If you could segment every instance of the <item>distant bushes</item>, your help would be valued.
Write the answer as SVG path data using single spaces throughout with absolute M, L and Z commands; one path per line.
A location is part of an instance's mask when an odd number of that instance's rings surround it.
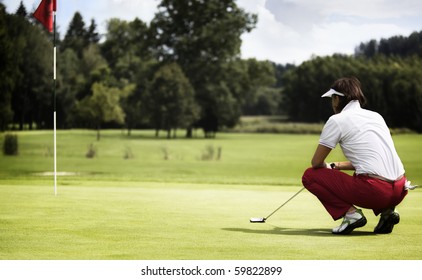
M 6 134 L 4 139 L 3 148 L 3 154 L 6 155 L 18 155 L 18 136 L 14 134 Z
M 324 123 L 311 123 L 291 122 L 287 122 L 285 118 L 281 117 L 271 116 L 248 116 L 246 117 L 242 117 L 240 123 L 235 127 L 231 129 L 226 129 L 225 132 L 248 133 L 264 133 L 287 134 L 320 134 L 323 128 Z M 415 131 L 408 128 L 390 128 L 391 134 L 409 134 L 416 133 Z
M 88 149 L 85 155 L 87 159 L 88 158 L 93 158 L 97 156 L 97 150 L 95 146 L 91 143 L 92 144 L 88 145 Z
M 242 117 L 239 125 L 234 128 L 226 131 L 228 132 L 251 133 L 275 133 L 298 134 L 320 134 L 322 130 L 324 123 L 299 123 L 287 122 L 282 118 L 273 117 L 267 116 L 255 116 L 253 117 Z

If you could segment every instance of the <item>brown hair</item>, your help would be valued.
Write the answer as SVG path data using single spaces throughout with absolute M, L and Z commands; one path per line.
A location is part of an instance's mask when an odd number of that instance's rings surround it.
M 353 77 L 345 77 L 336 80 L 332 85 L 331 88 L 345 95 L 344 97 L 340 96 L 340 103 L 337 109 L 342 110 L 350 101 L 354 100 L 358 100 L 363 108 L 367 101 L 361 89 L 361 83 L 357 78 Z

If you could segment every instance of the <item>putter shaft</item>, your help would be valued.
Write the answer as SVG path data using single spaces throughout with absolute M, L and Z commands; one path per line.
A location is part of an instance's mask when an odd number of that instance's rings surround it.
M 263 220 L 261 221 L 252 221 L 252 219 L 251 218 L 250 222 L 254 222 L 258 223 L 258 222 L 262 223 L 264 222 L 275 213 L 290 201 L 295 197 L 302 191 L 306 188 L 304 187 L 303 187 L 296 193 L 280 206 L 275 210 L 267 216 L 264 218 L 258 218 Z

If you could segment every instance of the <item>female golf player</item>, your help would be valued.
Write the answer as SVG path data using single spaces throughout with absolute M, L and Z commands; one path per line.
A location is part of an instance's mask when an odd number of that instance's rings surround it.
M 317 197 L 334 220 L 343 219 L 342 223 L 337 227 L 332 229 L 332 234 L 348 234 L 356 228 L 363 227 L 367 222 L 362 210 L 355 207 L 372 209 L 376 216 L 381 214 L 379 222 L 373 231 L 380 234 L 391 233 L 395 224 L 399 223 L 400 217 L 395 208 L 405 197 L 410 183 L 406 180 L 404 167 L 397 153 L 389 130 L 381 114 L 361 108 L 366 104 L 366 99 L 361 89 L 361 85 L 358 79 L 353 78 L 341 78 L 335 81 L 329 90 L 321 97 L 331 97 L 334 114 L 327 121 L 320 136 L 319 143 L 311 161 L 312 167 L 305 170 L 302 180 L 304 186 Z M 338 143 L 348 161 L 340 162 L 326 163 L 325 159 Z M 354 174 L 350 175 L 340 170 L 354 170 Z

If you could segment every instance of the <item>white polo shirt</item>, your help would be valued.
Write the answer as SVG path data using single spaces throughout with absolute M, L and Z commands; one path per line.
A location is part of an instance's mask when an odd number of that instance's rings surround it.
M 341 112 L 330 117 L 323 129 L 321 134 L 319 143 L 324 146 L 333 149 L 339 144 L 345 156 L 355 168 L 357 174 L 372 174 L 384 177 L 391 180 L 395 180 L 405 172 L 403 165 L 397 153 L 389 130 L 384 120 L 381 115 L 375 112 L 361 108 L 359 101 L 353 100 L 347 104 Z

